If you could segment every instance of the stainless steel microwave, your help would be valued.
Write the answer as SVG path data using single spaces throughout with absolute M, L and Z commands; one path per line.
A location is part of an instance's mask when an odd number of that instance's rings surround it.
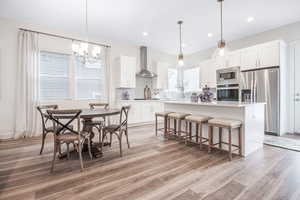
M 239 84 L 240 80 L 240 67 L 233 67 L 229 68 L 219 69 L 216 71 L 217 85 L 222 85 L 235 84 Z

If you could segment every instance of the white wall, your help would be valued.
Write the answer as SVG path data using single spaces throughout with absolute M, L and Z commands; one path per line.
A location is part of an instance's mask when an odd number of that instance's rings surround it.
M 14 108 L 15 86 L 17 62 L 17 36 L 19 28 L 25 28 L 43 32 L 67 36 L 79 39 L 85 39 L 75 33 L 66 33 L 59 30 L 55 30 L 45 27 L 22 22 L 18 22 L 4 19 L 0 19 L 0 139 L 11 138 L 14 124 Z M 112 46 L 111 51 L 111 60 L 112 72 L 113 72 L 119 69 L 113 64 L 115 59 L 121 55 L 134 56 L 139 60 L 139 47 L 134 45 L 115 43 L 111 41 L 103 41 L 100 39 L 90 39 L 90 41 L 109 44 Z M 70 41 L 65 41 L 56 39 L 50 40 L 45 39 L 41 44 L 44 48 L 48 48 L 66 53 L 70 53 L 71 45 Z M 170 63 L 175 63 L 176 57 L 149 48 L 149 51 L 151 62 L 164 61 Z M 63 102 L 58 102 L 65 107 L 80 107 L 87 106 L 88 102 L 84 101 L 74 102 L 65 101 Z M 114 87 L 114 72 L 110 78 L 112 79 L 112 86 Z M 115 91 L 113 88 L 112 93 L 112 97 L 115 98 Z M 137 65 L 137 71 L 140 70 Z

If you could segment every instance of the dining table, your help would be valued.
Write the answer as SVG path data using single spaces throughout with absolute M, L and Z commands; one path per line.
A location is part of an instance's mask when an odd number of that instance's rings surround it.
M 83 127 L 82 130 L 90 133 L 91 149 L 93 157 L 97 158 L 102 156 L 102 152 L 101 143 L 104 142 L 105 141 L 101 141 L 97 142 L 93 141 L 94 136 L 95 138 L 95 133 L 93 130 L 93 119 L 98 118 L 106 118 L 114 115 L 118 115 L 121 113 L 121 109 L 113 108 L 93 108 L 95 109 L 88 108 L 90 109 L 84 108 L 86 109 L 81 109 L 82 111 L 80 115 L 80 117 L 82 120 Z M 83 152 L 87 152 L 88 150 L 88 145 L 86 142 L 83 147 Z M 44 114 L 45 117 L 49 117 L 48 113 L 46 111 Z M 63 154 L 58 157 L 63 158 L 66 156 L 66 155 Z M 102 146 L 105 146 L 109 144 L 110 143 L 107 143 Z M 65 117 L 59 117 L 62 119 Z
M 94 118 L 106 118 L 115 115 L 119 115 L 121 111 L 121 109 L 105 108 L 95 108 L 93 109 L 82 109 L 82 111 L 80 115 L 80 118 L 82 118 L 83 128 L 82 130 L 90 133 L 91 140 L 90 141 L 92 142 L 91 147 L 92 147 L 91 150 L 94 158 L 95 157 L 101 157 L 102 155 L 101 142 L 105 143 L 103 142 L 105 141 L 99 141 L 98 143 L 92 140 L 95 136 L 95 134 L 93 130 L 93 126 L 91 122 L 92 122 Z M 88 145 L 86 144 L 84 144 L 83 151 L 87 151 L 88 149 Z M 108 143 L 106 143 L 102 146 L 111 145 Z

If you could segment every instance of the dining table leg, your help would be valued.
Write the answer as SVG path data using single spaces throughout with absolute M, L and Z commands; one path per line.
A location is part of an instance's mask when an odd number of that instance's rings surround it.
M 92 119 L 83 119 L 83 128 L 82 130 L 87 132 L 90 133 L 90 144 L 93 157 L 100 158 L 98 157 L 102 157 L 102 153 L 101 144 L 102 141 L 99 141 L 99 143 L 93 142 L 93 138 L 95 137 L 95 133 L 93 131 Z M 88 152 L 88 141 L 85 141 L 82 151 L 84 152 Z M 100 132 L 99 134 L 101 134 Z

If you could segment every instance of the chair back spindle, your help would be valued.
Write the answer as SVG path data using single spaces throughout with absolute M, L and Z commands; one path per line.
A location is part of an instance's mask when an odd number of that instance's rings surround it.
M 119 120 L 120 126 L 120 127 L 124 127 L 124 125 L 127 129 L 128 118 L 128 114 L 130 109 L 130 106 L 123 106 L 121 109 L 120 118 L 120 122 Z
M 56 135 L 60 134 L 63 130 L 67 130 L 73 133 L 78 134 L 80 131 L 80 115 L 82 111 L 82 110 L 75 109 L 73 110 L 47 110 L 49 117 L 54 123 L 55 126 L 58 127 L 55 131 Z M 77 119 L 77 132 L 69 127 L 70 124 Z M 63 123 L 61 119 L 67 120 L 64 124 L 64 121 Z
M 54 110 L 58 109 L 58 105 L 41 105 L 36 107 L 39 112 L 41 116 L 42 126 L 43 132 L 46 131 L 47 128 L 46 125 L 49 118 L 46 118 L 44 115 L 47 109 L 48 110 Z

